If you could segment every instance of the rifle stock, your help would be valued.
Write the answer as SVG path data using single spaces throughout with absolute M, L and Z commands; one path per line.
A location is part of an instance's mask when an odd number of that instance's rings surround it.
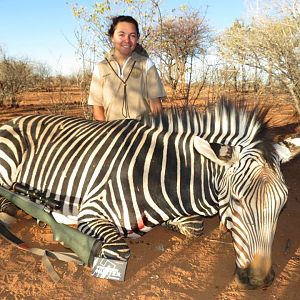
M 97 240 L 89 236 L 84 234 L 77 230 L 67 225 L 59 223 L 55 220 L 51 214 L 43 210 L 43 206 L 40 205 L 32 201 L 27 197 L 13 192 L 0 186 L 0 195 L 2 196 L 30 215 L 37 219 L 46 223 L 50 226 L 53 232 L 54 240 L 63 243 L 66 247 L 70 248 L 73 252 L 77 254 L 80 259 L 88 266 L 92 266 L 93 260 L 95 255 L 94 254 L 101 245 Z

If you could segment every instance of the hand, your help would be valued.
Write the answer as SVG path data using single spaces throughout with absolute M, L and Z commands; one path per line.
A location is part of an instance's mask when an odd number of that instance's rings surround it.
M 162 110 L 162 106 L 161 101 L 158 97 L 158 99 L 150 99 L 150 101 L 149 101 L 151 113 L 154 115 L 156 115 Z

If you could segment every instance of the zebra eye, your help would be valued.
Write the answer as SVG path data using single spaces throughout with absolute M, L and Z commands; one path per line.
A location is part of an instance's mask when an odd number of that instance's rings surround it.
M 237 205 L 241 205 L 240 199 L 237 197 L 233 195 L 231 195 L 231 199 L 233 203 Z

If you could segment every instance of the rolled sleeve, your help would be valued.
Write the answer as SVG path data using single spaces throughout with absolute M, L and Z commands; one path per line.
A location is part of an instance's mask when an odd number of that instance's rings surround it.
M 147 95 L 149 99 L 166 98 L 167 94 L 166 93 L 163 85 L 157 70 L 154 64 L 148 69 L 147 74 Z

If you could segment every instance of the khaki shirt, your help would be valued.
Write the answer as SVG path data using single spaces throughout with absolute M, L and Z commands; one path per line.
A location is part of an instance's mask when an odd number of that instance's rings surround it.
M 106 56 L 106 59 L 97 64 L 94 71 L 90 87 L 90 91 L 88 101 L 89 105 L 103 106 L 105 111 L 106 120 L 112 120 L 130 118 L 139 119 L 141 115 L 150 111 L 149 101 L 152 99 L 162 98 L 166 98 L 166 93 L 156 68 L 152 61 L 146 57 L 133 52 L 131 57 L 125 62 L 123 68 L 121 69 L 111 53 Z

